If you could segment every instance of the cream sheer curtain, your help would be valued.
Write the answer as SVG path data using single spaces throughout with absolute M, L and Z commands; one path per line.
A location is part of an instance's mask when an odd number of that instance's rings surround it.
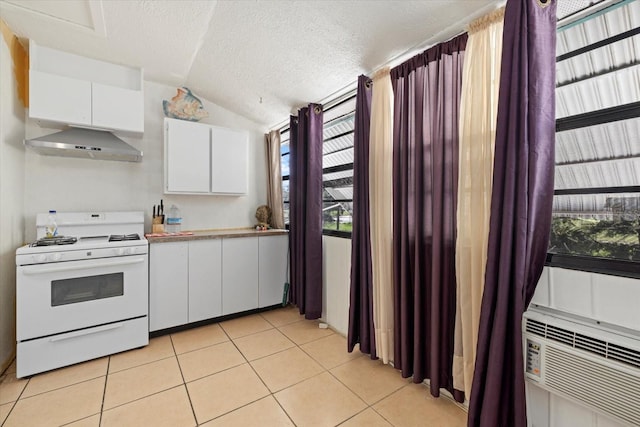
M 489 230 L 494 151 L 502 43 L 504 7 L 475 21 L 470 24 L 463 71 L 460 117 L 460 132 L 456 259 L 457 295 L 453 369 L 454 389 L 464 390 L 468 400 L 471 396 L 482 296 L 483 292 Z
M 394 346 L 393 327 L 394 312 L 393 295 L 393 263 L 392 252 L 393 218 L 392 168 L 393 152 L 393 94 L 389 68 L 385 68 L 374 75 L 371 107 L 369 176 L 370 188 L 370 223 L 372 262 L 373 302 L 376 354 L 385 364 L 393 361 Z
M 280 150 L 281 138 L 279 130 L 275 130 L 265 135 L 267 172 L 267 204 L 272 210 L 271 227 L 278 229 L 285 229 L 282 193 L 281 159 Z

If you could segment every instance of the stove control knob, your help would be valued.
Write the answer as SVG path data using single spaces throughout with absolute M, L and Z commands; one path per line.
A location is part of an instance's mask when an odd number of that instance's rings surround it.
M 51 255 L 51 260 L 54 261 L 59 261 L 61 258 L 62 257 L 61 254 L 57 253 L 55 253 Z
M 37 255 L 34 257 L 36 262 L 41 263 L 43 263 L 47 261 L 47 256 L 44 254 L 39 254 L 41 255 Z

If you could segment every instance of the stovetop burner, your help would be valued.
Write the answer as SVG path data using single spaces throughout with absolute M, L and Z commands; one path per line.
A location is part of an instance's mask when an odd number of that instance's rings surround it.
M 139 234 L 135 233 L 134 234 L 120 235 L 110 235 L 108 241 L 111 242 L 123 241 L 140 240 Z
M 32 247 L 42 246 L 65 245 L 73 244 L 77 242 L 77 238 L 73 237 L 63 236 L 55 236 L 53 237 L 46 237 L 38 239 L 38 240 L 30 245 Z

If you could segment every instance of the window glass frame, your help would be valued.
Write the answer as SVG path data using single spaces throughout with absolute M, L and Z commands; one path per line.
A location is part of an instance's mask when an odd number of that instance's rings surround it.
M 556 253 L 548 251 L 545 266 L 554 267 L 632 278 L 640 278 L 640 261 L 592 256 L 584 254 L 576 254 Z M 556 118 L 556 133 L 598 126 L 626 120 L 637 120 L 640 115 L 640 102 L 620 103 L 619 104 L 589 111 L 585 113 Z M 604 186 L 587 186 L 575 188 L 554 188 L 554 197 L 559 196 L 598 195 L 608 198 L 615 198 L 617 194 L 631 193 L 635 197 L 640 198 L 640 185 L 633 185 L 602 187 Z M 556 57 L 556 63 L 586 54 L 590 52 L 631 37 L 637 36 L 638 31 L 621 31 L 623 32 L 564 53 Z M 595 79 L 610 72 L 616 72 L 631 67 L 640 67 L 640 63 L 620 66 L 611 63 L 608 70 L 594 72 L 556 85 L 557 89 L 576 83 L 591 79 Z M 630 157 L 610 158 L 600 157 L 573 162 L 562 163 L 557 161 L 553 168 L 555 172 L 557 167 L 598 162 L 619 162 L 638 157 L 636 152 Z M 597 10 L 588 19 L 582 18 L 579 23 L 583 23 L 591 19 L 614 11 L 618 6 Z M 570 23 L 563 27 L 559 23 L 558 32 L 570 28 L 576 23 Z M 605 214 L 595 210 L 587 214 L 597 216 Z M 640 228 L 640 212 L 635 220 Z M 632 218 L 629 226 L 634 226 Z M 573 216 L 570 211 L 567 219 Z M 552 232 L 554 223 L 552 219 Z
M 328 156 L 354 149 L 353 140 L 355 124 L 355 89 L 344 95 L 340 100 L 330 104 L 323 110 L 323 160 Z M 328 196 L 324 184 L 330 181 L 339 181 L 339 179 L 333 180 L 324 180 L 325 175 L 334 173 L 351 171 L 351 176 L 343 178 L 345 183 L 353 185 L 353 161 L 333 166 L 323 167 L 322 173 L 323 177 L 323 235 L 327 236 L 351 239 L 352 234 L 350 226 L 348 230 L 340 229 L 340 225 L 350 222 L 340 222 L 341 218 L 351 217 L 351 222 L 353 215 L 342 215 L 343 210 L 349 212 L 343 205 L 350 204 L 352 213 L 353 209 L 353 197 L 339 198 Z M 337 215 L 331 215 L 336 218 L 336 229 L 326 228 L 324 219 L 325 207 L 328 203 L 337 206 Z M 328 126 L 332 126 L 352 120 L 353 126 L 345 131 L 328 137 L 325 133 Z M 324 152 L 327 143 L 346 137 L 351 137 L 351 144 L 329 152 Z M 289 230 L 288 211 L 289 200 L 284 198 L 284 183 L 289 181 L 290 175 L 282 172 L 283 190 L 283 208 L 286 214 L 285 227 Z M 290 150 L 283 154 L 281 148 L 281 163 L 286 156 L 290 159 Z M 281 128 L 281 135 L 290 132 L 289 126 Z M 290 144 L 290 134 L 282 143 Z M 327 188 L 345 188 L 337 186 Z

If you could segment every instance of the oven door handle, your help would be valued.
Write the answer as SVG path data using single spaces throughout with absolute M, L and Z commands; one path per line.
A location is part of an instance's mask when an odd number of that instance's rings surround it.
M 143 263 L 146 258 L 137 258 L 114 261 L 102 261 L 98 260 L 82 261 L 82 265 L 78 265 L 74 262 L 71 263 L 75 265 L 68 265 L 45 266 L 35 266 L 25 267 L 23 270 L 23 274 L 28 275 L 45 274 L 58 272 L 83 270 L 93 268 L 97 268 L 132 265 Z
M 93 328 L 86 330 L 75 331 L 75 332 L 65 334 L 62 336 L 57 336 L 50 338 L 49 342 L 54 342 L 61 341 L 74 338 L 93 334 L 107 331 L 123 327 L 125 323 L 121 322 L 120 323 L 107 325 Z

